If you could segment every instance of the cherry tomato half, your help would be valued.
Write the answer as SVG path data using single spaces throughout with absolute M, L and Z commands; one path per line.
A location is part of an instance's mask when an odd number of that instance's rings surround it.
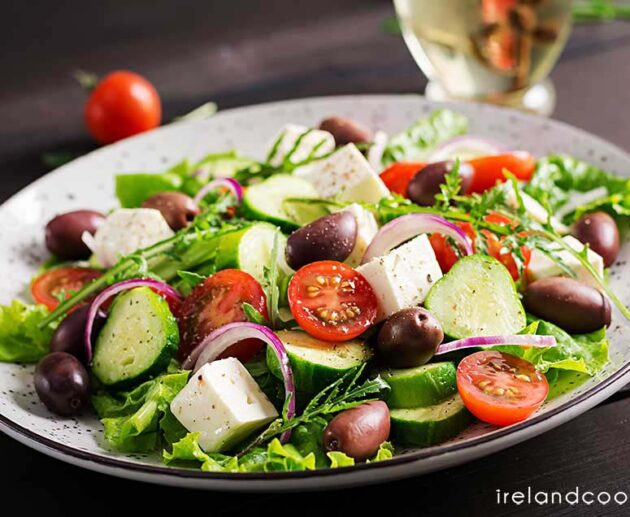
M 418 162 L 398 162 L 393 164 L 381 173 L 380 177 L 390 191 L 405 197 L 407 196 L 407 188 L 411 180 L 426 164 Z
M 500 261 L 508 270 L 514 281 L 517 281 L 521 275 L 521 270 L 518 262 L 511 249 L 506 248 L 504 244 L 505 238 L 500 237 L 488 230 L 481 230 L 487 246 L 488 254 Z M 500 213 L 492 212 L 484 217 L 484 221 L 501 226 L 511 226 L 515 223 L 508 217 Z M 520 250 L 523 261 L 522 269 L 526 274 L 531 256 L 531 250 L 525 246 L 521 246 Z
M 436 256 L 438 262 L 443 273 L 447 273 L 457 261 L 461 255 L 457 253 L 447 238 L 443 235 L 439 233 L 430 234 L 429 240 Z M 472 225 L 467 222 L 458 222 L 457 225 L 465 232 L 474 248 L 476 233 Z
M 101 80 L 91 92 L 85 106 L 84 116 L 86 125 L 91 135 L 99 142 L 103 144 L 108 144 L 136 134 L 159 126 L 161 118 L 161 104 L 159 94 L 150 82 L 138 74 L 122 70 L 113 72 Z
M 102 273 L 96 269 L 73 267 L 59 267 L 48 271 L 37 277 L 31 284 L 31 293 L 32 297 L 36 303 L 45 305 L 48 309 L 52 311 L 60 304 L 60 300 L 68 298 L 87 284 L 100 277 Z
M 457 385 L 459 393 L 467 409 L 480 420 L 498 426 L 510 425 L 526 419 L 543 403 L 547 396 L 549 387 L 545 376 L 536 370 L 532 364 L 515 356 L 496 351 L 480 351 L 466 357 L 459 363 L 457 371 Z
M 300 268 L 291 280 L 288 287 L 288 299 L 291 311 L 300 327 L 313 336 L 319 339 L 336 342 L 349 340 L 358 336 L 373 324 L 377 315 L 377 299 L 369 283 L 361 274 L 349 266 L 335 261 L 318 261 Z
M 179 359 L 183 361 L 207 335 L 217 328 L 229 323 L 248 320 L 241 305 L 246 302 L 268 318 L 266 298 L 264 291 L 256 279 L 244 271 L 233 269 L 225 269 L 210 276 L 194 288 L 190 294 L 182 303 L 178 311 L 179 315 L 180 341 L 178 352 Z M 262 348 L 263 342 L 256 339 L 246 339 L 235 344 L 223 353 L 219 358 L 230 357 L 237 357 L 241 362 L 246 362 L 255 356 Z
M 494 155 L 473 159 L 468 162 L 474 169 L 472 181 L 468 193 L 480 193 L 495 186 L 497 182 L 506 182 L 504 170 L 511 172 L 517 179 L 525 181 L 530 181 L 536 167 L 536 160 L 531 154 L 524 151 L 517 151 L 515 152 Z

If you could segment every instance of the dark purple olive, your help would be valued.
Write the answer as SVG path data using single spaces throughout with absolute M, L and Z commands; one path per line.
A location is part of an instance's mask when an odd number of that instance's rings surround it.
M 336 116 L 327 118 L 321 122 L 320 129 L 329 132 L 333 135 L 337 146 L 345 145 L 349 143 L 360 144 L 371 142 L 373 137 L 372 132 L 368 129 L 358 124 L 351 120 L 341 117 Z
M 162 192 L 152 196 L 143 202 L 142 208 L 151 208 L 159 210 L 169 226 L 175 231 L 185 227 L 200 213 L 200 209 L 191 197 L 185 194 L 177 192 Z
M 620 237 L 618 228 L 616 222 L 609 214 L 600 211 L 588 214 L 579 219 L 573 226 L 571 231 L 572 235 L 584 244 L 589 244 L 590 248 L 603 257 L 605 266 L 609 267 L 615 262 L 620 250 Z
M 85 364 L 86 360 L 84 341 L 84 331 L 89 310 L 89 306 L 83 306 L 68 314 L 60 323 L 54 333 L 51 340 L 50 347 L 50 352 L 65 352 L 74 356 Z M 105 318 L 97 317 L 93 326 L 92 337 L 94 341 L 105 322 Z
M 523 297 L 523 304 L 527 311 L 540 318 L 556 325 L 568 332 L 578 334 L 591 332 L 609 326 L 611 322 L 611 306 L 609 301 L 599 290 L 568 277 L 551 277 L 538 280 L 528 286 Z
M 407 197 L 416 204 L 423 206 L 432 206 L 435 202 L 435 195 L 440 193 L 440 185 L 445 183 L 445 177 L 447 173 L 451 171 L 455 164 L 455 161 L 442 161 L 428 164 L 417 173 L 408 184 L 407 191 Z M 468 190 L 472 181 L 473 173 L 473 169 L 471 165 L 465 162 L 460 162 L 459 167 L 459 176 L 461 180 L 461 192 L 465 194 Z
M 53 352 L 41 359 L 36 368 L 34 376 L 35 389 L 40 399 L 50 411 L 63 416 L 78 415 L 89 400 L 90 392 L 89 377 L 87 371 L 77 358 L 65 352 Z
M 377 349 L 388 365 L 397 368 L 408 368 L 426 364 L 434 355 L 438 347 L 444 339 L 444 333 L 438 320 L 428 310 L 418 307 L 413 307 L 400 310 L 388 318 L 382 326 L 377 337 Z
M 322 217 L 295 231 L 288 238 L 285 254 L 288 265 L 295 270 L 309 263 L 322 260 L 333 260 L 343 262 L 352 252 L 356 243 L 357 231 L 357 223 L 355 218 L 350 212 L 342 211 Z
M 104 214 L 90 210 L 78 210 L 58 215 L 47 223 L 45 231 L 45 240 L 48 250 L 57 257 L 64 260 L 77 260 L 86 259 L 90 256 L 91 252 L 81 238 L 84 232 L 94 234 L 105 218 Z
M 390 416 L 388 407 L 384 401 L 374 401 L 360 405 L 337 414 L 326 427 L 323 434 L 323 443 L 325 451 L 340 451 L 357 460 L 365 460 L 375 455 L 380 445 L 389 438 L 390 430 Z

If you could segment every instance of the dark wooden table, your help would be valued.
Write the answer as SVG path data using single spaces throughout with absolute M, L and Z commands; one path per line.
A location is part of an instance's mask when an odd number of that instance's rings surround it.
M 425 82 L 400 38 L 382 31 L 380 24 L 394 13 L 386 0 L 265 0 L 211 1 L 207 0 L 63 2 L 9 0 L 4 2 L 0 22 L 0 195 L 1 201 L 47 171 L 41 161 L 42 152 L 59 150 L 86 151 L 93 147 L 83 129 L 81 115 L 83 95 L 71 75 L 78 67 L 101 73 L 118 68 L 131 68 L 149 77 L 161 91 L 167 120 L 211 99 L 224 108 L 279 99 L 318 95 L 385 92 L 422 92 Z M 629 515 L 630 503 L 623 507 L 552 507 L 497 505 L 496 490 L 557 490 L 630 491 L 629 400 L 621 393 L 584 415 L 540 437 L 478 461 L 446 471 L 404 481 L 322 495 L 277 496 L 209 494 L 153 486 L 105 477 L 52 460 L 0 434 L 0 482 L 5 504 L 18 500 L 30 514 L 73 515 L 165 514 L 169 512 L 240 515 L 275 511 L 298 515 L 368 515 L 385 512 L 389 515 Z M 560 95 L 555 117 L 593 132 L 630 150 L 630 22 L 578 26 L 552 76 Z

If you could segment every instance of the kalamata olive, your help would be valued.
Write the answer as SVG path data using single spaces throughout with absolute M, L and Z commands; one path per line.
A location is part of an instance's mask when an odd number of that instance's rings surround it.
M 322 217 L 295 231 L 288 238 L 285 252 L 287 262 L 290 267 L 296 270 L 309 263 L 321 260 L 334 260 L 342 262 L 351 254 L 356 242 L 357 232 L 357 223 L 355 218 L 350 212 L 342 211 Z
M 90 392 L 89 377 L 87 371 L 77 358 L 65 352 L 53 352 L 41 359 L 36 368 L 34 376 L 35 389 L 40 399 L 50 411 L 63 416 L 70 416 L 78 414 L 87 403 L 89 399 Z
M 365 460 L 375 455 L 380 445 L 388 439 L 390 431 L 390 416 L 388 407 L 384 401 L 372 401 L 344 411 L 335 416 L 326 427 L 323 434 L 323 446 L 326 451 L 340 451 L 357 460 Z
M 600 211 L 588 214 L 579 219 L 573 226 L 571 231 L 572 235 L 584 244 L 589 244 L 590 248 L 603 257 L 605 266 L 609 267 L 615 262 L 620 250 L 620 240 L 619 231 L 616 222 L 609 214 Z
M 66 316 L 59 324 L 52 337 L 50 344 L 50 352 L 65 352 L 74 356 L 85 364 L 86 360 L 84 341 L 84 331 L 89 310 L 89 306 L 84 306 L 75 310 Z M 105 322 L 105 317 L 97 317 L 95 320 L 92 333 L 93 341 L 95 339 Z
M 185 227 L 200 213 L 200 209 L 191 197 L 185 194 L 177 192 L 161 192 L 150 197 L 142 203 L 142 208 L 151 208 L 159 210 L 169 226 L 175 231 Z
M 368 129 L 351 120 L 341 117 L 335 116 L 327 118 L 321 122 L 320 129 L 329 132 L 333 135 L 337 146 L 341 146 L 350 143 L 358 144 L 371 142 L 373 137 L 372 132 Z
M 81 238 L 85 231 L 93 235 L 105 218 L 104 214 L 90 210 L 78 210 L 65 213 L 57 216 L 48 222 L 45 231 L 45 240 L 48 250 L 57 257 L 64 260 L 79 260 L 88 258 L 91 252 Z
M 428 310 L 418 307 L 413 307 L 400 310 L 388 318 L 382 326 L 377 337 L 377 349 L 385 361 L 394 368 L 408 368 L 426 364 L 434 355 L 438 347 L 444 339 L 444 333 L 438 320 Z
M 432 206 L 435 202 L 435 195 L 440 192 L 440 185 L 445 183 L 445 177 L 447 173 L 451 171 L 455 164 L 455 161 L 442 161 L 440 162 L 430 163 L 420 170 L 411 180 L 407 188 L 407 197 L 416 204 L 423 206 Z M 461 182 L 460 193 L 466 193 L 471 184 L 473 173 L 473 169 L 471 165 L 465 162 L 460 162 L 458 171 Z
M 611 324 L 611 306 L 609 301 L 599 290 L 568 277 L 550 277 L 535 281 L 528 286 L 523 297 L 523 304 L 527 311 L 540 318 L 555 324 L 569 333 L 589 333 Z

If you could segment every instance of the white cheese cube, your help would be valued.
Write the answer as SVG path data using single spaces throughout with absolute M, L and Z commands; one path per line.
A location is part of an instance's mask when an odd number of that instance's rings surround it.
M 111 267 L 122 257 L 144 248 L 148 247 L 170 237 L 174 234 L 159 210 L 144 208 L 119 209 L 111 213 L 101 225 L 94 235 L 93 244 L 93 251 L 99 263 L 105 267 Z
M 402 309 L 422 304 L 434 283 L 442 277 L 442 273 L 427 235 L 423 234 L 402 245 L 384 256 L 375 258 L 357 269 L 371 285 L 377 297 L 379 306 L 377 320 L 381 321 Z
M 531 219 L 542 224 L 546 224 L 548 217 L 548 212 L 539 202 L 530 196 L 523 192 L 521 192 L 521 196 L 524 208 Z M 519 203 L 511 182 L 507 182 L 504 187 L 506 196 L 505 201 L 510 208 L 517 210 Z M 568 233 L 568 228 L 556 218 L 552 216 L 550 220 L 552 227 L 559 233 L 564 234 Z
M 228 450 L 253 432 L 276 418 L 279 414 L 244 366 L 236 358 L 227 358 L 206 364 L 192 375 L 188 383 L 173 400 L 170 407 L 173 414 L 188 431 L 200 433 L 199 444 L 205 452 L 217 452 Z
M 327 198 L 334 198 L 344 201 L 375 203 L 391 194 L 383 182 L 354 144 L 348 144 L 328 157 L 296 170 L 295 174 L 309 181 L 314 185 L 320 196 Z
M 357 267 L 361 262 L 363 256 L 367 248 L 378 231 L 378 225 L 372 212 L 357 204 L 352 204 L 339 211 L 346 211 L 351 213 L 354 217 L 357 223 L 357 235 L 354 247 L 350 255 L 344 262 L 353 267 Z
M 324 156 L 335 150 L 335 141 L 333 135 L 326 131 L 315 129 L 311 129 L 307 127 L 293 124 L 287 124 L 282 128 L 280 132 L 271 142 L 268 148 L 267 159 L 271 165 L 278 166 L 282 164 L 286 156 L 295 148 L 289 159 L 292 163 L 298 163 L 311 158 Z
M 534 281 L 542 278 L 558 276 L 567 276 L 564 270 L 554 261 L 541 251 L 534 249 L 531 254 L 531 257 L 528 269 L 528 281 Z M 574 257 L 571 253 L 558 247 L 558 252 L 554 254 L 571 270 L 575 273 L 578 280 L 594 287 L 599 287 L 594 280 L 578 259 Z M 604 266 L 603 258 L 593 250 L 589 249 L 587 255 L 589 261 L 600 276 L 603 276 Z M 579 252 L 584 249 L 584 245 L 578 240 L 571 236 L 566 236 L 562 238 L 570 247 Z

